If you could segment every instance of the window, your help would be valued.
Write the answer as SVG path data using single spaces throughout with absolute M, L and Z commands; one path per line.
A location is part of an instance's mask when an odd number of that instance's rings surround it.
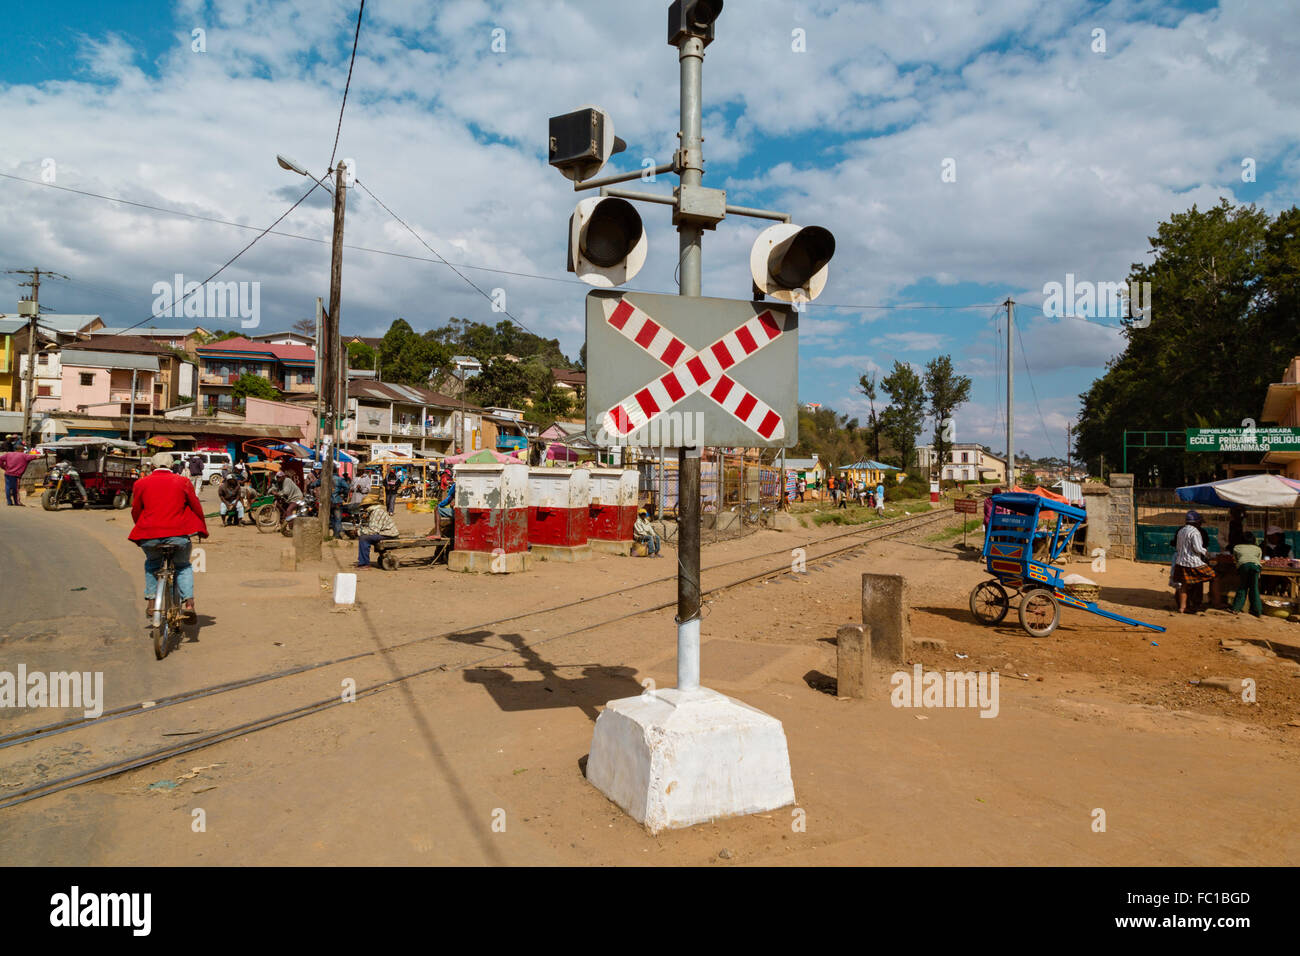
M 42 366 L 48 366 L 49 362 L 49 357 L 48 353 L 42 351 L 42 352 L 37 353 L 37 365 Z
M 52 386 L 44 385 L 37 385 L 37 397 L 52 397 Z
M 93 386 L 94 382 L 94 373 L 84 373 L 84 372 L 80 374 L 80 385 L 84 387 Z

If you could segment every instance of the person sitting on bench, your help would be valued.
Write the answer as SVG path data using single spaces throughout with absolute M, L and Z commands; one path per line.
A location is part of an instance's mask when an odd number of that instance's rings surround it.
M 454 504 L 456 489 L 456 484 L 453 476 L 446 490 L 446 494 L 439 503 L 437 507 L 440 529 L 445 519 L 449 532 L 454 526 Z
M 388 514 L 382 498 L 377 492 L 367 493 L 362 502 L 363 510 L 358 539 L 358 554 L 357 569 L 370 568 L 370 548 L 381 540 L 398 538 L 399 533 L 392 516 Z
M 660 540 L 653 527 L 648 520 L 645 509 L 640 509 L 634 527 L 634 540 L 646 544 L 647 548 L 647 556 L 656 557 L 660 556 Z

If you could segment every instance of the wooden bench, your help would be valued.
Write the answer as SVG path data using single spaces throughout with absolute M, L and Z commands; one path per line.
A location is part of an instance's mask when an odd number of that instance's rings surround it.
M 389 538 L 378 541 L 373 546 L 378 555 L 377 562 L 382 569 L 392 571 L 399 567 L 398 552 L 413 549 L 434 549 L 427 563 L 434 564 L 444 557 L 452 545 L 452 539 L 446 537 L 424 536 L 411 538 Z

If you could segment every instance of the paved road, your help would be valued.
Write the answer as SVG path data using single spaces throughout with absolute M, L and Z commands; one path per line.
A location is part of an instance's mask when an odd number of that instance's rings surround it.
M 84 523 L 108 512 L 45 512 L 34 502 L 24 507 L 0 507 L 0 575 L 4 582 L 0 618 L 0 670 L 12 672 L 22 663 L 30 671 L 104 671 L 106 704 L 131 702 L 148 697 L 154 677 L 148 666 L 155 663 L 143 624 L 142 573 L 128 574 L 114 555 L 85 531 Z M 0 709 L 0 722 L 7 727 L 26 726 L 59 718 L 60 711 L 38 714 Z

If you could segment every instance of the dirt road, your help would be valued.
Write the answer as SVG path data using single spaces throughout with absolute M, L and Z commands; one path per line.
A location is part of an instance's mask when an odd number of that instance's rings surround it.
M 1135 616 L 1170 627 L 1160 636 L 1068 610 L 1053 637 L 1035 641 L 1014 625 L 979 628 L 966 609 L 967 594 L 985 576 L 971 556 L 921 531 L 819 565 L 814 555 L 845 543 L 843 528 L 759 533 L 705 549 L 705 588 L 789 564 L 790 548 L 806 547 L 810 571 L 725 591 L 711 598 L 703 623 L 704 683 L 781 718 L 789 740 L 797 807 L 650 837 L 585 781 L 580 767 L 604 702 L 674 681 L 672 609 L 609 620 L 674 600 L 673 562 L 602 557 L 581 565 L 541 563 L 526 575 L 454 575 L 443 567 L 361 572 L 357 607 L 336 612 L 322 583 L 355 559 L 355 547 L 328 548 L 321 566 L 291 574 L 277 571 L 282 538 L 214 525 L 196 588 L 205 624 L 197 641 L 156 663 L 142 629 L 110 644 L 120 663 L 151 675 L 153 697 L 317 662 L 353 657 L 334 665 L 0 751 L 0 800 L 43 773 L 46 778 L 319 701 L 423 671 L 356 700 L 146 768 L 0 811 L 0 842 L 14 863 L 258 863 L 941 864 L 1285 864 L 1300 861 L 1299 799 L 1300 669 L 1285 659 L 1220 649 L 1219 638 L 1266 639 L 1282 650 L 1300 628 L 1282 621 L 1168 614 L 1163 568 L 1112 561 L 1099 582 Z M 865 701 L 843 701 L 819 688 L 833 687 L 836 626 L 859 619 L 863 571 L 902 572 L 912 593 L 913 661 L 937 670 L 997 670 L 1003 675 L 997 718 L 981 718 L 977 709 L 896 709 L 888 698 L 893 664 L 877 663 L 873 695 Z M 124 541 L 130 521 L 121 512 L 89 511 L 23 516 L 74 528 L 120 563 L 92 584 L 112 591 L 140 579 L 138 553 Z M 1254 677 L 1257 703 L 1187 681 L 1210 676 Z M 138 702 L 135 685 L 109 681 L 108 706 Z M 6 728 L 46 725 L 55 715 L 25 711 L 6 721 Z M 83 667 L 84 652 L 72 643 L 50 666 Z M 28 649 L 8 637 L 0 644 L 1 670 Z M 430 516 L 398 513 L 403 529 L 426 530 Z M 0 509 L 0 533 L 7 542 L 20 528 Z M 76 738 L 76 752 L 56 752 L 65 737 Z

